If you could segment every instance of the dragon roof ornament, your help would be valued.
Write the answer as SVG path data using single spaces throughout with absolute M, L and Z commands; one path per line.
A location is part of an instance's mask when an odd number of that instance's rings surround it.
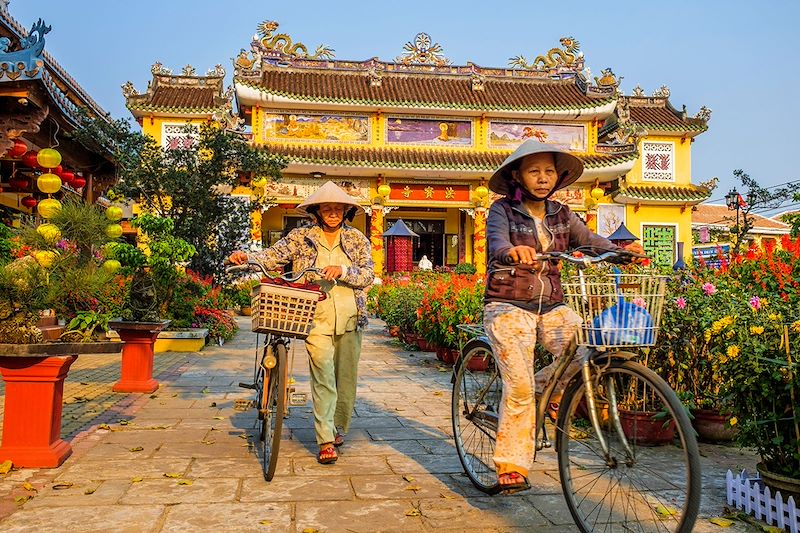
M 396 57 L 396 61 L 405 65 L 414 65 L 423 66 L 427 65 L 440 66 L 450 65 L 451 61 L 443 55 L 443 49 L 439 43 L 433 43 L 429 34 L 421 32 L 416 34 L 414 41 L 407 42 L 403 47 L 404 53 Z
M 537 56 L 531 63 L 524 56 L 520 55 L 510 58 L 508 63 L 510 67 L 526 70 L 546 71 L 551 70 L 568 70 L 576 72 L 583 70 L 584 62 L 583 54 L 580 50 L 580 43 L 574 37 L 562 37 L 559 42 L 564 49 L 552 48 L 545 54 Z
M 182 68 L 181 73 L 182 76 L 195 76 L 196 74 L 196 70 L 191 64 L 187 64 Z
M 45 35 L 51 31 L 51 26 L 47 26 L 40 17 L 27 34 L 20 39 L 19 49 L 11 52 L 12 40 L 7 37 L 0 37 L 0 81 L 28 80 L 41 78 L 44 65 L 43 51 L 45 44 Z
M 275 21 L 265 20 L 257 26 L 258 36 L 257 41 L 264 50 L 268 53 L 298 58 L 311 59 L 330 59 L 334 57 L 334 49 L 321 44 L 317 47 L 313 55 L 310 55 L 306 46 L 301 42 L 294 43 L 291 37 L 285 33 L 278 34 L 274 33 L 280 25 Z

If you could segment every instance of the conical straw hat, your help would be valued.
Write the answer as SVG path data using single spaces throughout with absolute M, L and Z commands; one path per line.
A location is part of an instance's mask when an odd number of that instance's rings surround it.
M 308 214 L 308 208 L 317 205 L 324 203 L 339 203 L 355 207 L 360 210 L 361 208 L 356 199 L 351 196 L 332 181 L 328 181 L 318 189 L 304 201 L 296 207 L 296 210 L 302 213 Z

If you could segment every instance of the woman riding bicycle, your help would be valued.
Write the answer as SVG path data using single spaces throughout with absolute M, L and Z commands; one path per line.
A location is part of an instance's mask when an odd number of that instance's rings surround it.
M 620 249 L 607 239 L 595 234 L 564 204 L 548 199 L 557 191 L 575 182 L 582 174 L 583 164 L 577 157 L 529 138 L 504 161 L 489 180 L 489 190 L 505 196 L 491 205 L 487 221 L 488 261 L 488 277 L 485 296 L 484 327 L 497 359 L 502 382 L 502 394 L 494 460 L 501 490 L 509 493 L 529 488 L 527 476 L 534 457 L 536 395 L 541 393 L 556 369 L 555 361 L 534 375 L 534 349 L 537 340 L 557 359 L 569 345 L 581 321 L 577 314 L 564 304 L 559 265 L 556 261 L 534 261 L 537 254 L 547 251 L 566 251 L 581 246 L 603 251 Z M 558 384 L 555 399 L 559 398 L 568 381 L 580 368 L 581 349 Z M 635 243 L 625 248 L 641 254 L 641 246 Z M 548 410 L 552 416 L 558 405 L 552 403 Z
M 322 464 L 334 463 L 338 458 L 336 447 L 342 444 L 351 422 L 357 387 L 357 368 L 360 355 L 363 329 L 367 325 L 366 289 L 372 285 L 374 278 L 374 269 L 369 241 L 361 232 L 347 224 L 361 208 L 352 197 L 329 180 L 297 207 L 297 211 L 314 216 L 316 225 L 295 229 L 271 247 L 252 255 L 268 269 L 275 269 L 291 261 L 296 272 L 313 266 L 321 270 L 322 280 L 317 281 L 328 297 L 317 305 L 313 328 L 305 341 L 309 356 L 315 432 L 320 449 L 317 459 Z M 240 264 L 247 262 L 249 256 L 243 252 L 234 252 L 229 259 L 231 263 Z

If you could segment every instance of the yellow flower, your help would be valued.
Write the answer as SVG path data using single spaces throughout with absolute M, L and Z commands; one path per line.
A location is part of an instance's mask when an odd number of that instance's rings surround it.
M 714 322 L 711 327 L 711 334 L 717 334 L 727 327 L 733 324 L 733 318 L 730 316 L 726 316 Z
M 739 347 L 735 345 L 732 345 L 727 348 L 726 352 L 728 357 L 732 359 L 735 358 L 739 355 L 740 351 Z
M 751 335 L 759 335 L 763 334 L 764 330 L 764 327 L 760 326 L 752 326 L 751 325 L 750 330 Z
M 791 327 L 792 331 L 796 332 L 800 332 L 800 320 L 796 321 L 791 325 Z
M 732 417 L 729 421 L 729 423 L 731 427 L 736 425 L 738 422 L 738 421 L 737 417 Z
M 727 333 L 726 331 L 725 338 L 727 339 L 731 339 L 734 335 L 735 334 L 734 331 L 728 331 Z
M 708 330 L 704 332 L 704 339 L 706 342 L 710 341 L 711 337 L 711 331 L 708 331 Z
M 769 313 L 768 316 L 769 320 L 772 321 L 780 321 L 782 317 L 781 316 L 780 314 L 776 313 Z

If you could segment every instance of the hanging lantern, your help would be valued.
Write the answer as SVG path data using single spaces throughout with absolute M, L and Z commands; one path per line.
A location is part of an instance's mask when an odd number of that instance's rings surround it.
M 106 228 L 105 232 L 109 238 L 116 239 L 122 236 L 123 232 L 123 227 L 119 224 L 109 224 Z
M 481 184 L 475 190 L 475 195 L 478 199 L 482 200 L 488 197 L 489 191 L 487 187 Z
M 60 177 L 63 171 L 63 169 L 62 165 L 58 164 L 55 168 L 50 169 L 50 172 Z
M 60 175 L 61 178 L 64 183 L 69 185 L 73 187 L 72 182 L 75 178 L 74 174 L 71 172 L 67 170 L 63 170 Z
M 121 267 L 121 263 L 117 260 L 113 259 L 107 259 L 102 265 L 103 270 L 109 274 L 113 274 L 118 271 Z
M 38 152 L 32 150 L 25 153 L 22 158 L 22 164 L 30 168 L 35 168 L 39 167 L 37 158 Z
M 601 187 L 597 186 L 590 191 L 590 195 L 596 202 L 605 196 L 605 192 Z
M 121 220 L 123 216 L 123 210 L 119 206 L 113 205 L 107 208 L 105 214 L 106 218 L 110 221 L 115 222 Z
M 16 189 L 27 189 L 29 186 L 29 181 L 23 178 L 15 177 L 9 180 L 9 185 Z
M 61 188 L 62 183 L 60 178 L 54 174 L 50 173 L 46 173 L 39 176 L 37 180 L 37 187 L 40 191 L 48 194 L 52 194 L 58 192 Z
M 18 159 L 26 153 L 28 149 L 26 143 L 20 139 L 15 139 L 13 145 L 7 152 L 7 157 L 14 159 Z
M 20 201 L 20 203 L 24 206 L 29 209 L 31 209 L 37 205 L 37 200 L 32 196 L 24 196 Z
M 50 148 L 44 148 L 38 152 L 37 157 L 37 161 L 39 165 L 43 168 L 48 169 L 52 169 L 56 167 L 60 164 L 62 159 L 61 154 L 57 150 Z
M 257 177 L 251 181 L 251 185 L 254 187 L 264 187 L 268 184 L 268 180 L 266 178 L 262 177 Z
M 79 176 L 75 176 L 74 179 L 72 179 L 70 183 L 73 188 L 78 189 L 82 188 L 86 185 L 86 181 L 83 177 Z
M 37 210 L 38 213 L 42 218 L 49 219 L 55 216 L 61 209 L 61 204 L 57 199 L 47 198 L 38 203 Z
M 388 199 L 391 192 L 391 187 L 386 183 L 382 183 L 384 184 L 379 185 L 377 189 L 378 194 L 381 198 L 385 200 Z

